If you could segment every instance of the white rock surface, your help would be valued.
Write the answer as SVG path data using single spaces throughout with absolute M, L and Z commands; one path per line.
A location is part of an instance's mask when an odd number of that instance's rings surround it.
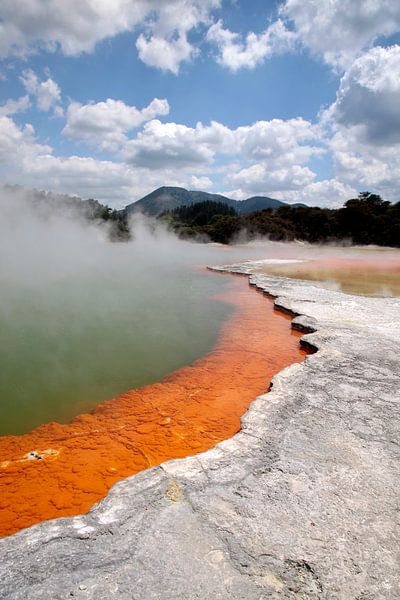
M 276 305 L 297 314 L 293 325 L 308 332 L 302 340 L 319 350 L 301 363 L 287 368 L 274 378 L 271 392 L 256 399 L 242 420 L 242 432 L 209 451 L 194 457 L 171 461 L 118 483 L 105 499 L 84 516 L 45 522 L 0 541 L 0 597 L 10 599 L 80 599 L 247 600 L 277 599 L 372 600 L 400 598 L 399 454 L 400 358 L 400 299 L 356 297 L 322 289 L 305 282 L 252 274 L 250 282 L 276 297 Z M 251 264 L 233 267 L 236 272 L 251 273 Z

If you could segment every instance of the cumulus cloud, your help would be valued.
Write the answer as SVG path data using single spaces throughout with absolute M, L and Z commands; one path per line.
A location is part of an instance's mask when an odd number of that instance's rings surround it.
M 399 200 L 400 152 L 399 144 L 383 145 L 376 145 L 363 142 L 363 133 L 358 125 L 354 127 L 339 127 L 330 142 L 337 175 L 343 181 L 359 189 L 366 189 L 379 192 L 386 199 L 394 201 Z
M 51 151 L 50 146 L 40 144 L 35 141 L 35 133 L 33 128 L 29 123 L 23 127 L 19 128 L 10 117 L 4 116 L 0 118 L 0 174 L 2 170 L 8 175 L 11 170 L 18 169 L 20 165 L 28 164 L 30 159 L 38 155 L 44 155 Z
M 295 191 L 285 191 L 284 194 L 280 192 L 275 197 L 282 198 L 290 203 L 295 203 L 299 202 L 304 203 L 310 206 L 323 206 L 329 208 L 337 208 L 343 206 L 344 202 L 351 198 L 357 197 L 358 192 L 356 188 L 346 184 L 334 178 L 319 181 L 315 181 Z
M 109 160 L 97 160 L 92 157 L 69 156 L 65 157 L 55 156 L 51 146 L 38 143 L 35 136 L 35 131 L 30 124 L 20 127 L 9 117 L 0 117 L 0 178 L 5 182 L 23 185 L 29 188 L 38 187 L 52 191 L 73 194 L 83 197 L 93 197 L 114 207 L 122 207 L 148 193 L 158 186 L 167 184 L 175 186 L 189 187 L 195 183 L 192 173 L 183 172 L 179 169 L 169 169 L 151 170 Z
M 12 99 L 7 100 L 3 105 L 0 105 L 0 117 L 10 115 L 27 110 L 30 107 L 29 96 L 27 95 L 23 96 L 16 100 Z
M 268 195 L 280 191 L 298 190 L 312 182 L 317 176 L 306 164 L 312 156 L 322 154 L 325 150 L 315 143 L 319 141 L 320 129 L 302 118 L 286 120 L 276 119 L 268 121 L 259 121 L 250 126 L 236 128 L 234 132 L 235 139 L 234 146 L 238 153 L 239 163 L 226 170 L 225 178 L 228 184 L 234 187 L 238 195 L 246 196 L 257 194 L 264 194 Z
M 5 181 L 27 185 L 29 187 L 41 187 L 51 190 L 82 194 L 90 191 L 92 196 L 98 191 L 98 197 L 104 198 L 110 194 L 110 198 L 114 198 L 119 194 L 123 194 L 124 186 L 133 184 L 127 175 L 125 166 L 107 161 L 97 161 L 91 158 L 71 157 L 66 158 L 54 157 L 51 146 L 38 143 L 35 138 L 35 132 L 32 126 L 28 124 L 21 128 L 9 117 L 0 117 L 0 173 Z
M 299 203 L 303 203 L 309 206 L 317 206 L 331 208 L 337 208 L 342 206 L 349 199 L 357 196 L 358 192 L 357 189 L 334 178 L 318 181 L 314 181 L 297 189 L 276 190 L 273 194 L 274 198 L 282 200 L 290 204 Z M 223 195 L 239 200 L 243 200 L 254 194 L 269 195 L 269 192 L 265 190 L 254 190 L 253 188 L 239 187 L 223 192 Z
M 123 151 L 124 158 L 130 163 L 151 169 L 168 168 L 190 168 L 211 163 L 215 153 L 218 135 L 218 131 L 214 131 L 214 123 L 207 127 L 199 122 L 194 129 L 174 122 L 162 123 L 158 120 L 153 120 L 146 124 L 136 138 L 129 141 Z M 217 123 L 215 129 L 218 129 Z
M 257 34 L 253 32 L 249 32 L 243 41 L 240 35 L 224 28 L 221 20 L 211 26 L 208 31 L 207 36 L 207 40 L 216 45 L 218 50 L 217 61 L 222 65 L 228 67 L 231 71 L 236 71 L 242 68 L 253 68 L 274 54 L 279 54 L 293 49 L 296 41 L 296 35 L 293 31 L 288 30 L 282 20 L 279 19 L 273 23 L 261 34 Z
M 371 0 L 367 2 L 357 2 L 350 0 L 286 0 L 279 6 L 279 18 L 258 34 L 251 31 L 244 36 L 224 28 L 221 19 L 209 28 L 207 35 L 208 41 L 217 45 L 217 61 L 234 72 L 242 68 L 253 68 L 273 55 L 291 51 L 301 43 L 316 57 L 322 58 L 326 63 L 341 71 L 349 67 L 360 52 L 371 47 L 378 38 L 392 35 L 400 30 L 400 5 L 398 0 Z
M 45 3 L 41 0 L 28 0 L 22 4 L 11 0 L 2 0 L 0 8 L 0 56 L 23 55 L 38 49 L 53 51 L 60 49 L 65 55 L 73 56 L 85 52 L 92 52 L 98 42 L 123 32 L 132 31 L 138 26 L 145 27 L 145 34 L 141 33 L 137 41 L 140 58 L 148 65 L 177 73 L 181 61 L 189 59 L 197 53 L 188 40 L 188 34 L 200 25 L 209 23 L 211 11 L 220 6 L 220 0 L 137 0 L 133 1 L 121 0 L 86 0 L 82 2 L 78 0 L 51 0 Z
M 308 143 L 313 140 L 317 140 L 319 136 L 319 129 L 303 118 L 296 118 L 286 120 L 274 119 L 267 121 L 259 121 L 250 126 L 241 126 L 235 130 L 235 145 L 246 158 L 258 161 L 262 160 L 269 166 L 302 163 L 308 160 L 312 154 L 322 154 L 322 148 Z
M 400 29 L 400 6 L 398 0 L 371 0 L 363 2 L 348 0 L 285 0 L 280 7 L 280 17 L 261 33 L 250 32 L 243 37 L 224 28 L 220 20 L 212 25 L 214 14 L 221 4 L 221 0 L 88 0 L 70 0 L 66 2 L 62 0 L 27 0 L 22 3 L 11 0 L 2 0 L 0 7 L 0 56 L 18 55 L 23 56 L 34 50 L 59 51 L 70 56 L 93 51 L 99 41 L 142 27 L 136 42 L 140 59 L 150 66 L 178 74 L 181 63 L 190 59 L 198 53 L 198 49 L 191 40 L 193 31 L 210 26 L 207 37 L 210 42 L 217 45 L 219 62 L 234 71 L 244 67 L 254 67 L 273 54 L 291 50 L 297 38 L 316 56 L 320 56 L 329 64 L 339 69 L 347 69 L 360 51 L 369 47 L 381 36 L 389 36 Z
M 400 46 L 396 45 L 388 48 L 377 47 L 364 54 L 354 62 L 342 78 L 335 103 L 330 107 L 325 116 L 344 126 L 359 126 L 358 132 L 361 141 L 382 145 L 400 142 Z
M 267 195 L 273 192 L 280 191 L 297 190 L 312 182 L 315 178 L 315 173 L 307 167 L 296 165 L 292 165 L 275 169 L 270 169 L 266 164 L 256 164 L 247 168 L 241 169 L 236 173 L 232 173 L 228 178 L 228 182 L 243 191 L 247 195 Z
M 79 0 L 51 0 L 47 3 L 40 0 L 28 0 L 22 3 L 17 3 L 13 0 L 2 0 L 0 11 L 0 55 L 17 54 L 24 54 L 35 48 L 40 47 L 50 51 L 60 48 L 65 55 L 75 55 L 85 51 L 92 51 L 98 41 L 134 27 L 139 21 L 143 19 L 153 3 L 139 0 L 130 3 L 125 0 L 115 0 L 109 1 L 87 0 L 83 3 Z
M 307 143 L 318 137 L 318 130 L 309 121 L 299 118 L 285 121 L 278 119 L 257 122 L 252 125 L 231 129 L 215 121 L 206 126 L 200 122 L 193 128 L 177 123 L 162 123 L 158 120 L 149 121 L 140 133 L 126 144 L 123 150 L 123 156 L 129 163 L 153 169 L 171 167 L 191 168 L 197 165 L 208 165 L 212 163 L 216 154 L 239 156 L 246 161 L 255 162 L 262 162 L 268 167 L 281 168 L 285 165 L 292 165 L 304 163 L 314 154 L 322 153 L 321 147 Z
M 192 176 L 190 180 L 190 187 L 195 190 L 203 190 L 208 189 L 212 187 L 213 183 L 207 176 Z
M 307 121 L 301 119 L 262 121 L 246 126 L 231 129 L 216 121 L 206 125 L 199 123 L 192 128 L 176 123 L 162 123 L 156 119 L 149 120 L 135 137 L 124 144 L 120 156 L 125 162 L 98 160 L 91 157 L 56 157 L 51 147 L 37 142 L 32 126 L 18 127 L 10 117 L 3 117 L 0 123 L 0 168 L 6 181 L 34 186 L 40 181 L 40 186 L 51 190 L 95 197 L 115 205 L 122 205 L 163 184 L 176 185 L 198 189 L 213 188 L 213 175 L 223 176 L 231 185 L 245 190 L 249 194 L 298 189 L 314 181 L 315 175 L 306 164 L 310 157 L 323 151 L 314 142 L 318 140 L 318 129 Z M 124 104 L 122 113 L 127 120 L 118 121 L 121 131 L 146 115 L 148 117 L 162 105 L 152 103 L 138 114 Z M 102 131 L 106 136 L 108 127 L 112 129 L 119 112 L 109 114 L 106 110 L 107 117 Z M 101 132 L 88 128 L 88 135 L 101 137 Z
M 141 34 L 138 38 L 136 44 L 140 59 L 147 65 L 165 71 L 170 71 L 174 74 L 178 74 L 181 63 L 189 60 L 198 54 L 198 50 L 188 39 L 188 34 L 198 27 L 209 23 L 212 10 L 220 6 L 220 0 L 175 0 L 171 2 L 159 3 L 158 8 L 153 14 L 152 18 L 146 22 L 146 32 Z
M 140 59 L 149 66 L 157 68 L 166 71 L 170 71 L 175 74 L 178 74 L 181 62 L 189 60 L 197 54 L 197 51 L 188 41 L 185 33 L 180 32 L 174 39 L 167 39 L 151 35 L 147 37 L 143 34 L 140 35 L 136 43 L 136 45 Z
M 40 81 L 32 69 L 25 69 L 22 73 L 20 79 L 25 88 L 28 93 L 36 98 L 37 107 L 40 111 L 45 112 L 49 111 L 53 107 L 57 108 L 56 112 L 57 116 L 60 116 L 60 109 L 62 111 L 61 107 L 57 105 L 61 98 L 61 92 L 57 83 L 49 77 L 46 81 Z
M 329 64 L 339 69 L 348 68 L 360 51 L 367 48 L 380 36 L 389 36 L 400 30 L 400 3 L 396 0 L 372 0 L 359 2 L 352 0 L 299 0 L 286 0 L 280 9 L 281 17 L 291 22 L 296 32 L 303 43 L 315 56 L 320 56 Z
M 379 191 L 389 199 L 396 199 L 398 192 L 398 183 L 400 171 L 400 117 L 398 107 L 400 103 L 400 45 L 386 48 L 378 47 L 371 49 L 356 60 L 344 74 L 341 80 L 336 100 L 322 115 L 322 121 L 329 130 L 331 137 L 329 143 L 338 177 L 350 185 Z
M 91 144 L 98 145 L 104 150 L 115 151 L 127 141 L 127 133 L 147 121 L 152 119 L 157 115 L 166 115 L 169 111 L 168 100 L 155 98 L 148 106 L 141 110 L 134 106 L 130 106 L 119 100 L 108 99 L 104 102 L 83 105 L 73 101 L 69 106 L 67 112 L 67 122 L 62 132 L 67 138 L 86 141 Z
M 198 189 L 209 187 L 212 183 L 207 176 L 192 176 L 194 171 L 206 170 L 222 175 L 226 183 L 234 188 L 239 195 L 269 194 L 281 191 L 299 190 L 313 182 L 316 176 L 307 164 L 311 157 L 326 152 L 319 143 L 321 133 L 319 128 L 302 118 L 285 120 L 275 119 L 268 121 L 260 121 L 248 126 L 231 129 L 218 122 L 212 122 L 208 125 L 199 123 L 193 128 L 177 123 L 162 123 L 158 120 L 149 121 L 137 136 L 125 145 L 122 152 L 123 157 L 132 165 L 150 170 L 169 169 L 190 173 L 192 186 Z

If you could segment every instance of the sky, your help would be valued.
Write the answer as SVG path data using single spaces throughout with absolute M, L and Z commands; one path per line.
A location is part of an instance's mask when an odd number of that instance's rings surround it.
M 0 0 L 0 182 L 94 198 L 118 209 L 165 184 L 218 193 L 240 200 L 255 195 L 265 195 L 287 201 L 334 208 L 363 191 L 376 192 L 391 201 L 400 201 L 400 1 L 396 0 L 23 0 Z

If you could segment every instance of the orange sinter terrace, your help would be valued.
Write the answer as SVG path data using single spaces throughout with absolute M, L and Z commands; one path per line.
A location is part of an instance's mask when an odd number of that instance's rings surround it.
M 246 278 L 234 277 L 227 293 L 220 295 L 217 300 L 231 303 L 235 310 L 223 326 L 216 344 L 212 351 L 192 364 L 174 372 L 159 383 L 132 390 L 99 404 L 91 413 L 78 415 L 68 424 L 46 423 L 26 435 L 0 437 L 0 534 L 4 536 L 44 520 L 85 513 L 119 480 L 167 460 L 202 452 L 236 433 L 240 428 L 240 418 L 255 398 L 268 390 L 271 377 L 289 364 L 302 361 L 307 351 L 299 346 L 300 333 L 291 329 L 290 316 L 275 312 L 272 300 L 250 288 Z

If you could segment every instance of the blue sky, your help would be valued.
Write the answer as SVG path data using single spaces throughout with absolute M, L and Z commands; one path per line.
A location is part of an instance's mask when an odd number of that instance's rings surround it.
M 261 194 L 296 202 L 335 207 L 364 189 L 378 192 L 390 200 L 399 200 L 400 145 L 400 6 L 397 0 L 319 0 L 245 0 L 111 0 L 100 2 L 96 0 L 27 0 L 23 3 L 3 0 L 0 9 L 0 175 L 3 182 L 96 198 L 118 208 L 164 184 L 223 193 L 239 199 Z

